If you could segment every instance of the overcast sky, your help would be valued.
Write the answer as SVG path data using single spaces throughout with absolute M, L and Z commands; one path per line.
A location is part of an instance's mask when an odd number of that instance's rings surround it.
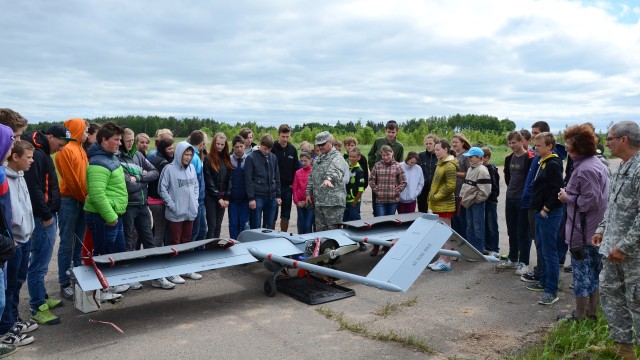
M 0 0 L 0 107 L 11 107 L 33 122 L 123 115 L 198 116 L 230 123 L 252 121 L 267 124 L 369 120 L 380 121 L 473 113 L 508 118 L 527 128 L 536 120 L 547 120 L 555 129 L 589 120 L 602 130 L 612 121 L 640 119 L 640 0 L 618 1 L 441 0 L 435 1 L 356 1 L 248 0 L 224 1 L 178 0 L 130 1 L 92 0 L 38 1 Z

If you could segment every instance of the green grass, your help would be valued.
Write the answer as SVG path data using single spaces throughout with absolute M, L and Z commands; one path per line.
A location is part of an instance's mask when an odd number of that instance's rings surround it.
M 614 359 L 616 358 L 612 340 L 608 338 L 610 332 L 603 314 L 599 314 L 597 321 L 590 320 L 586 320 L 578 322 L 561 321 L 551 326 L 546 334 L 543 338 L 542 342 L 526 349 L 520 355 L 507 358 L 515 360 L 554 359 Z M 638 347 L 635 348 L 636 354 L 640 353 Z
M 417 296 L 399 303 L 393 303 L 389 302 L 384 306 L 378 308 L 373 311 L 374 314 L 386 318 L 393 313 L 404 307 L 411 307 L 417 304 Z

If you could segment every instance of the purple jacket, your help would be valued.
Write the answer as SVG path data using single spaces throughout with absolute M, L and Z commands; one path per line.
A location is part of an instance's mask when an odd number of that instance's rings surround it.
M 575 246 L 580 246 L 583 241 L 583 233 L 586 244 L 591 245 L 591 238 L 594 234 L 599 224 L 603 219 L 607 206 L 607 200 L 609 188 L 609 180 L 607 168 L 596 156 L 580 156 L 573 158 L 574 164 L 574 171 L 566 187 L 566 192 L 569 196 L 566 202 L 567 206 L 567 219 L 565 229 L 566 238 L 566 243 Z M 574 219 L 574 212 L 577 219 Z

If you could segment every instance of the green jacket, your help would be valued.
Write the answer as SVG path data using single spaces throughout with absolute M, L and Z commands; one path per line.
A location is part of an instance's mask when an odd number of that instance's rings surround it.
M 95 142 L 88 150 L 89 165 L 87 168 L 87 189 L 88 195 L 85 202 L 84 209 L 85 211 L 99 214 L 106 223 L 112 223 L 117 220 L 118 216 L 126 212 L 128 201 L 128 195 L 123 168 L 115 155 L 106 151 Z
M 396 139 L 393 143 L 389 143 L 385 137 L 381 137 L 376 140 L 372 146 L 368 154 L 368 162 L 369 170 L 373 169 L 374 165 L 378 162 L 382 160 L 380 152 L 381 148 L 385 145 L 389 145 L 392 149 L 394 154 L 394 159 L 399 163 L 404 162 L 404 149 L 403 144 Z
M 452 155 L 449 155 L 438 162 L 435 171 L 429 194 L 428 203 L 428 207 L 433 213 L 456 212 L 455 200 L 456 174 L 459 168 L 457 161 Z

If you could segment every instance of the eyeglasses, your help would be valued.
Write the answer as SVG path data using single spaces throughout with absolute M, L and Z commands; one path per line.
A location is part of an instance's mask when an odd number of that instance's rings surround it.
M 609 142 L 613 141 L 611 140 L 622 138 L 622 136 L 616 136 L 612 137 L 606 137 L 606 141 Z

